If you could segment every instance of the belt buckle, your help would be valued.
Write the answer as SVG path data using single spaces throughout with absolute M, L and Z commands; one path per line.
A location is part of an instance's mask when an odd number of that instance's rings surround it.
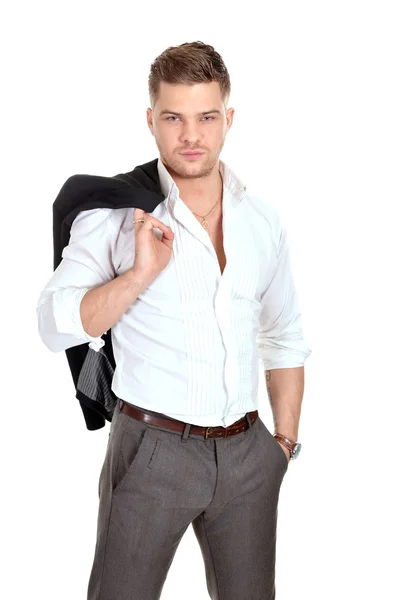
M 215 430 L 216 426 L 212 426 L 214 427 L 208 427 L 206 428 L 205 437 L 207 439 L 214 439 L 218 436 L 209 436 L 209 432 L 210 434 L 214 428 Z M 220 436 L 224 438 L 227 438 L 228 436 L 228 428 L 226 428 Z
M 207 439 L 212 439 L 209 437 L 209 433 L 213 430 L 213 427 L 208 427 L 206 428 L 205 437 Z

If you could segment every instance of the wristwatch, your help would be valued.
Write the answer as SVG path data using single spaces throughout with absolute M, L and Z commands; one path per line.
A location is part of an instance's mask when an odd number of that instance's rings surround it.
M 290 450 L 290 460 L 292 459 L 296 459 L 298 456 L 301 450 L 302 444 L 298 442 L 293 441 L 283 435 L 279 433 L 276 433 L 272 435 L 283 445 Z

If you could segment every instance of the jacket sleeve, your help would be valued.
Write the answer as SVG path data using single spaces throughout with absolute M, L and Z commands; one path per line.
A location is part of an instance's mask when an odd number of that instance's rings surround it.
M 53 352 L 58 352 L 84 343 L 89 342 L 89 347 L 97 351 L 106 343 L 102 337 L 93 337 L 87 334 L 83 328 L 80 313 L 80 305 L 83 297 L 89 289 L 100 286 L 116 277 L 112 257 L 112 230 L 109 222 L 112 214 L 112 209 L 104 208 L 97 208 L 80 212 L 74 220 L 71 227 L 69 244 L 62 250 L 62 260 L 40 294 L 36 309 L 38 323 L 39 335 L 46 346 Z
M 276 254 L 276 266 L 271 280 L 261 298 L 261 310 L 259 319 L 260 325 L 256 341 L 258 347 L 260 360 L 265 370 L 303 366 L 306 359 L 312 352 L 303 336 L 301 312 L 291 270 L 290 255 L 285 227 L 281 223 L 280 217 L 278 219 L 279 224 L 278 243 Z

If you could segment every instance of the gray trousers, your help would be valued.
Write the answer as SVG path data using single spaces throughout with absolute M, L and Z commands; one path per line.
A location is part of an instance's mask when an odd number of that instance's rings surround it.
M 184 433 L 175 432 L 139 421 L 121 412 L 117 403 L 111 424 L 107 449 L 99 480 L 99 506 L 96 541 L 93 564 L 88 585 L 88 600 L 158 600 L 177 548 L 187 528 L 191 523 L 199 543 L 204 562 L 208 593 L 212 600 L 275 600 L 275 585 L 276 529 L 280 486 L 288 466 L 288 461 L 283 450 L 259 417 L 246 431 L 225 438 L 207 439 L 201 436 L 190 434 L 188 425 Z M 175 598 L 180 598 L 178 589 Z

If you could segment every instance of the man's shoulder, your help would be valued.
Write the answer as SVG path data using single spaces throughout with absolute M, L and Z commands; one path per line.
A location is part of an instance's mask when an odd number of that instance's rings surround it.
M 265 195 L 262 191 L 250 186 L 247 186 L 245 198 L 246 200 L 246 205 L 255 218 L 260 218 L 266 220 L 267 222 L 273 230 L 279 230 L 281 227 L 281 217 L 279 209 L 276 203 Z

